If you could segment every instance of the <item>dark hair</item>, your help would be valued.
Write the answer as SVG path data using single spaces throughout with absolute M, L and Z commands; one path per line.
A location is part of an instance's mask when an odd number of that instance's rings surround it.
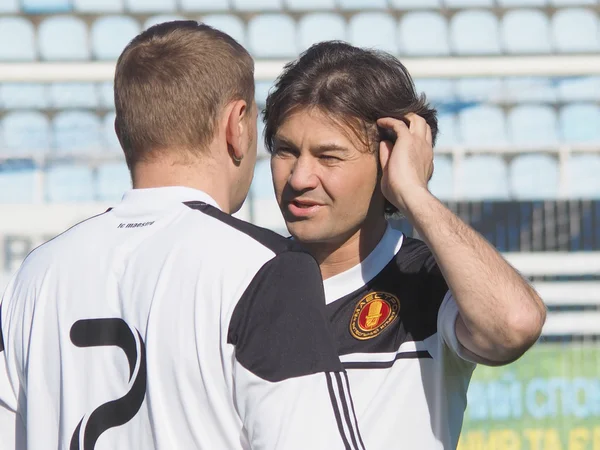
M 174 21 L 155 25 L 134 38 L 118 59 L 114 82 L 116 114 L 116 129 L 130 170 L 136 162 L 150 158 L 154 153 L 169 147 L 192 151 L 206 147 L 213 138 L 217 116 L 222 108 L 232 100 L 243 99 L 251 105 L 254 98 L 254 63 L 247 51 L 230 36 L 207 25 L 192 21 Z
M 267 150 L 272 153 L 275 134 L 281 125 L 291 113 L 304 108 L 317 108 L 328 114 L 333 121 L 352 130 L 369 151 L 377 152 L 380 140 L 390 139 L 389 133 L 376 127 L 376 121 L 384 116 L 402 119 L 409 113 L 414 113 L 424 118 L 431 128 L 434 143 L 437 135 L 437 125 L 436 110 L 428 104 L 424 95 L 418 95 L 411 77 L 404 65 L 396 58 L 384 52 L 358 48 L 339 41 L 326 41 L 314 45 L 300 55 L 299 59 L 287 64 L 268 97 L 263 115 L 265 123 L 264 139 Z M 385 212 L 393 213 L 396 209 L 388 205 Z

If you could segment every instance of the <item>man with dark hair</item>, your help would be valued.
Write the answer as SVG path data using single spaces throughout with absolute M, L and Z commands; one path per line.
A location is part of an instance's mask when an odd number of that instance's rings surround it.
M 426 187 L 433 170 L 433 146 L 437 132 L 436 112 L 416 92 L 409 73 L 398 60 L 387 54 L 360 49 L 340 42 L 325 42 L 313 46 L 283 70 L 267 100 L 265 114 L 265 142 L 271 153 L 271 165 L 276 197 L 290 233 L 318 260 L 324 280 L 328 316 L 337 339 L 340 358 L 347 371 L 366 448 L 447 449 L 456 447 L 462 424 L 468 383 L 476 363 L 500 365 L 516 360 L 537 340 L 545 319 L 545 305 L 525 280 L 476 232 L 466 225 L 430 194 Z M 410 220 L 425 242 L 404 236 L 386 211 L 400 210 Z
M 115 207 L 72 228 L 32 252 L 8 286 L 0 307 L 0 448 L 93 450 L 120 449 L 362 449 L 345 372 L 341 365 L 325 314 L 322 281 L 317 263 L 310 254 L 298 251 L 290 240 L 230 217 L 243 203 L 251 182 L 257 150 L 253 63 L 247 52 L 228 35 L 196 22 L 184 21 L 156 25 L 132 40 L 119 59 L 115 75 L 116 129 L 132 175 L 133 187 Z

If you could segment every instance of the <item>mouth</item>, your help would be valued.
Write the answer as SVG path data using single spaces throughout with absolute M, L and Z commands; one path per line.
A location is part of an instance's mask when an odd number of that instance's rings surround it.
M 289 212 L 292 216 L 297 217 L 309 217 L 317 213 L 323 206 L 323 205 L 313 201 L 307 200 L 296 199 L 287 202 L 287 208 Z

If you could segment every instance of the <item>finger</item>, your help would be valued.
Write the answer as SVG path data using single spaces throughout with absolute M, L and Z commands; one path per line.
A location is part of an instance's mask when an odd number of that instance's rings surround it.
M 427 126 L 426 137 L 426 141 L 429 145 L 433 147 L 433 143 L 432 132 L 431 128 L 428 123 Z
M 379 145 L 379 156 L 382 169 L 385 170 L 389 161 L 391 154 L 393 146 L 392 142 L 386 141 L 381 141 Z
M 397 141 L 402 137 L 405 138 L 411 134 L 409 130 L 407 125 L 402 121 L 394 118 L 387 117 L 383 118 L 377 120 L 377 125 L 383 128 L 392 129 L 396 133 Z
M 420 137 L 425 140 L 426 138 L 428 125 L 424 118 L 414 113 L 408 113 L 405 117 L 410 123 L 409 129 L 412 134 Z

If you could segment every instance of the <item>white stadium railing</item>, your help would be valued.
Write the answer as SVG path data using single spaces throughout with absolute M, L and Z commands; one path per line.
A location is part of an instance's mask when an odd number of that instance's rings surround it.
M 438 78 L 502 76 L 579 76 L 600 74 L 600 55 L 565 55 L 559 56 L 475 57 L 421 58 L 400 58 L 414 78 Z M 115 62 L 88 62 L 86 63 L 0 63 L 0 82 L 46 82 L 63 81 L 94 82 L 109 81 L 114 78 Z M 258 60 L 255 66 L 255 76 L 257 80 L 272 80 L 276 78 L 287 61 L 277 60 L 270 61 Z
M 504 253 L 505 258 L 526 277 L 543 276 L 600 276 L 600 252 L 561 252 L 557 253 L 539 252 L 530 253 Z M 554 282 L 537 282 L 533 285 L 548 306 L 593 306 L 600 307 L 600 282 L 594 281 L 556 281 Z M 600 335 L 600 310 L 594 311 L 563 311 L 549 312 L 543 332 L 544 335 Z

